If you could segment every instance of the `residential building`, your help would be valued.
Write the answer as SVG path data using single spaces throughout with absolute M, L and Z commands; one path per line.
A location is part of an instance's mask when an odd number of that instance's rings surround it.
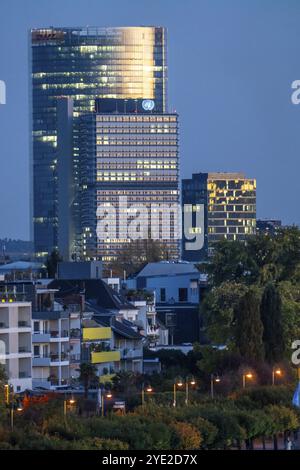
M 120 365 L 121 355 L 119 350 L 114 346 L 112 328 L 109 326 L 102 326 L 92 318 L 90 319 L 84 319 L 82 323 L 82 362 L 91 362 L 96 367 L 98 376 L 100 377 L 105 376 L 105 380 L 109 380 L 116 372 L 120 370 Z
M 69 313 L 63 310 L 57 310 L 37 312 L 33 312 L 32 317 L 33 325 L 32 340 L 33 348 L 32 377 L 33 387 L 36 388 L 40 387 L 48 389 L 56 389 L 62 386 L 68 385 L 70 381 L 70 357 L 69 353 L 70 345 L 70 322 Z
M 31 325 L 32 311 L 30 302 L 18 301 L 16 298 L 15 292 L 6 290 L 3 293 L 1 285 L 0 322 L 0 362 L 4 365 L 8 378 L 8 382 L 13 388 L 15 392 L 20 392 L 32 389 L 32 376 L 31 372 L 32 368 L 31 330 Z
M 204 212 L 204 217 L 200 217 L 196 223 L 197 214 L 192 219 L 187 218 L 187 226 L 183 228 L 183 258 L 194 262 L 202 261 L 213 251 L 214 243 L 224 239 L 232 241 L 244 241 L 256 233 L 256 180 L 246 177 L 244 173 L 205 173 L 193 174 L 192 179 L 182 181 L 182 191 L 183 197 L 182 201 L 184 213 L 195 212 Z M 194 249 L 193 243 L 197 242 L 197 237 L 201 241 L 199 249 Z
M 98 279 L 102 278 L 102 261 L 77 261 L 75 262 L 58 262 L 58 270 L 57 277 L 60 279 L 79 279 L 83 280 L 90 279 Z
M 201 329 L 201 320 L 199 312 L 200 293 L 202 288 L 206 286 L 206 276 L 200 273 L 193 263 L 183 262 L 159 262 L 157 263 L 149 263 L 133 278 L 126 281 L 127 289 L 136 289 L 154 293 L 156 300 L 156 310 L 158 318 L 168 330 L 169 334 L 169 344 L 177 344 L 187 342 L 201 341 L 200 327 Z
M 31 207 L 33 222 L 33 233 L 31 238 L 34 239 L 36 256 L 44 258 L 58 245 L 59 238 L 65 250 L 70 240 L 70 255 L 78 256 L 76 235 L 77 236 L 80 206 L 77 198 L 80 184 L 79 165 L 79 116 L 94 111 L 95 98 L 112 98 L 124 100 L 135 99 L 154 100 L 157 112 L 162 113 L 167 110 L 167 74 L 166 51 L 166 31 L 162 27 L 142 27 L 82 28 L 68 27 L 31 29 L 30 34 L 30 68 L 32 127 L 31 175 L 32 182 Z M 69 119 L 64 125 L 70 145 L 71 129 L 70 112 L 74 117 L 72 150 L 67 163 L 72 170 L 71 179 L 66 173 L 62 174 L 57 160 L 58 126 L 62 122 L 57 115 L 57 105 L 65 95 L 73 99 L 72 111 L 68 104 Z M 72 204 L 68 209 L 65 204 L 59 208 L 58 199 L 61 195 L 59 184 L 59 177 L 65 181 L 72 181 Z M 59 218 L 63 213 L 70 215 L 72 224 L 64 227 L 68 230 L 59 232 Z M 61 142 L 60 151 L 66 150 L 68 142 Z
M 128 301 L 125 297 L 108 286 L 102 279 L 91 279 L 83 281 L 77 280 L 56 279 L 51 282 L 49 287 L 57 290 L 57 294 L 61 299 L 71 294 L 76 295 L 84 292 L 85 303 L 83 307 L 81 357 L 81 361 L 90 361 L 96 366 L 99 377 L 106 376 L 120 370 L 141 372 L 143 367 L 143 345 L 145 338 L 142 333 L 142 326 L 138 322 L 139 308 Z

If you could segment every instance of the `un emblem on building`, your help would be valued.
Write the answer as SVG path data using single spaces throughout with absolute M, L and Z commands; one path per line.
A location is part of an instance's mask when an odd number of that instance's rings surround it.
M 145 111 L 152 111 L 154 109 L 155 105 L 154 101 L 152 100 L 143 100 L 142 102 L 142 106 Z

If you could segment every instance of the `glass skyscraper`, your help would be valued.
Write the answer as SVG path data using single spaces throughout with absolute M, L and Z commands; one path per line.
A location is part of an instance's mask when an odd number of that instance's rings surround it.
M 117 259 L 121 249 L 134 238 L 130 234 L 130 229 L 138 219 L 139 239 L 155 239 L 163 244 L 170 260 L 179 258 L 179 242 L 181 218 L 179 211 L 179 166 L 178 143 L 178 117 L 176 113 L 162 113 L 156 111 L 154 101 L 146 100 L 128 100 L 126 104 L 119 100 L 97 100 L 97 108 L 99 112 L 82 116 L 80 130 L 81 192 L 80 200 L 81 208 L 81 225 L 80 242 L 82 259 L 101 258 L 106 265 Z M 107 223 L 107 232 L 99 234 L 99 224 L 103 226 Z
M 214 243 L 225 239 L 231 241 L 245 241 L 250 236 L 256 234 L 256 180 L 251 178 L 247 178 L 244 173 L 216 172 L 218 173 L 205 173 L 193 174 L 191 179 L 184 179 L 182 182 L 182 202 L 184 211 L 191 211 L 196 214 L 200 209 L 200 205 L 204 210 L 204 222 L 201 227 L 194 224 L 196 217 L 192 218 L 193 225 L 185 228 L 190 238 L 204 231 L 204 244 L 200 250 L 186 250 L 186 239 L 183 237 L 182 246 L 182 251 L 183 259 L 194 261 L 202 261 L 213 249 Z
M 72 178 L 74 199 L 71 203 L 75 221 L 79 219 L 80 203 L 78 199 L 80 182 L 79 167 L 79 116 L 94 111 L 95 98 L 134 99 L 154 100 L 156 112 L 164 113 L 167 108 L 167 89 L 166 40 L 165 28 L 158 27 L 121 27 L 119 28 L 60 28 L 34 29 L 30 31 L 30 39 L 32 131 L 31 168 L 32 187 L 31 200 L 33 238 L 37 257 L 45 257 L 54 248 L 58 247 L 57 128 L 57 103 L 61 97 L 71 97 L 73 101 L 73 152 L 72 156 L 73 174 Z M 76 240 L 73 248 L 76 252 Z

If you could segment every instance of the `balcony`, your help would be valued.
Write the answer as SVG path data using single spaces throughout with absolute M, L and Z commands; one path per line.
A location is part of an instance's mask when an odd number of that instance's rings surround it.
M 125 360 L 132 359 L 142 358 L 143 356 L 143 350 L 142 348 L 139 348 L 135 349 L 125 349 L 121 350 L 121 358 Z
M 92 364 L 103 363 L 116 362 L 120 361 L 120 351 L 107 351 L 103 352 L 91 352 L 91 360 Z
M 35 367 L 49 367 L 50 365 L 50 356 L 37 356 L 33 358 L 32 365 Z
M 60 340 L 69 338 L 69 331 L 67 330 L 63 330 L 60 332 L 57 330 L 51 330 L 50 332 L 50 336 L 51 340 L 56 340 L 60 341 Z
M 32 342 L 35 343 L 48 343 L 50 340 L 50 332 L 45 330 L 46 331 L 34 331 L 32 337 Z
M 94 328 L 83 328 L 83 341 L 87 341 L 104 340 L 111 339 L 112 335 L 112 331 L 110 327 L 105 327 L 99 328 L 101 327 L 98 327 Z
M 69 361 L 69 355 L 66 353 L 61 353 L 61 356 L 55 353 L 50 353 L 50 362 L 53 363 L 57 363 Z

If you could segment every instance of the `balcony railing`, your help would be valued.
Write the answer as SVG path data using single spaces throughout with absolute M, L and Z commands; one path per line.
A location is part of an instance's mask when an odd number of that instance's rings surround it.
M 59 361 L 59 355 L 57 354 L 50 354 L 50 356 L 51 362 L 55 362 Z
M 18 327 L 30 327 L 30 324 L 26 321 L 18 321 Z
M 64 338 L 69 337 L 69 331 L 67 330 L 63 330 L 60 332 L 56 330 L 53 330 L 50 332 L 51 338 Z
M 65 361 L 69 360 L 69 355 L 66 353 L 61 353 L 61 356 L 60 356 L 57 354 L 52 354 L 51 352 L 50 356 L 51 362 L 54 362 Z
M 111 362 L 116 362 L 120 361 L 120 351 L 118 350 L 113 350 L 115 351 L 99 352 L 91 352 L 91 360 L 92 364 Z
M 8 328 L 8 325 L 6 323 L 2 322 L 0 322 L 0 329 L 3 328 L 3 329 Z
M 121 357 L 124 359 L 129 359 L 138 358 L 143 356 L 143 350 L 142 348 L 139 348 L 135 349 L 125 349 L 121 350 Z

